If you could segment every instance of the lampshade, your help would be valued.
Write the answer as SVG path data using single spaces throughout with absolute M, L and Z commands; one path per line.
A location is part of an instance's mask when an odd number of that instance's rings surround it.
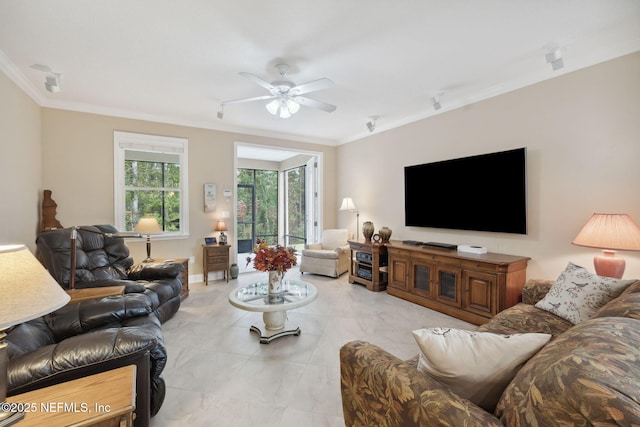
M 351 197 L 346 197 L 344 198 L 343 198 L 341 206 L 339 210 L 344 211 L 355 211 L 356 209 L 355 205 Z
M 627 214 L 603 214 L 595 213 L 589 220 L 574 239 L 572 243 L 576 245 L 603 249 L 616 250 L 640 250 L 640 229 Z
M 224 220 L 220 219 L 217 223 L 215 229 L 215 231 L 227 231 L 227 228 L 225 223 Z
M 298 112 L 300 108 L 300 105 L 296 102 L 290 99 L 286 102 L 287 107 L 292 115 Z
M 148 235 L 155 234 L 161 234 L 162 230 L 156 218 L 150 215 L 146 215 L 140 219 L 138 223 L 134 229 L 134 231 L 139 233 Z
M 279 101 L 276 99 L 266 104 L 266 108 L 271 114 L 276 115 L 278 111 L 278 109 L 280 105 Z
M 0 330 L 31 320 L 49 313 L 63 306 L 70 300 L 69 296 L 53 278 L 49 273 L 24 245 L 0 245 L 0 296 Z
M 288 99 L 281 97 L 282 98 L 275 99 L 265 105 L 266 109 L 273 115 L 279 115 L 280 118 L 288 118 L 299 111 L 300 105 L 292 99 Z

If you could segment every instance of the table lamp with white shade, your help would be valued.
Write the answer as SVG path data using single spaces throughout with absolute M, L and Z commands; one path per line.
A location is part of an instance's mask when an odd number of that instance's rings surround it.
M 0 245 L 0 308 L 0 403 L 5 403 L 8 387 L 7 369 L 8 365 L 8 356 L 6 339 L 6 331 L 11 327 L 45 315 L 63 306 L 70 300 L 69 296 L 41 264 L 23 244 L 15 245 Z M 23 412 L 5 412 L 0 409 L 0 426 L 9 426 L 25 417 Z
M 161 234 L 162 230 L 156 218 L 151 215 L 146 215 L 140 219 L 138 223 L 134 229 L 134 232 L 147 235 L 146 246 L 147 254 L 147 258 L 143 262 L 152 262 L 155 260 L 150 257 L 151 251 L 151 242 L 150 235 L 155 234 Z
M 575 245 L 602 249 L 602 254 L 594 257 L 594 266 L 597 275 L 606 277 L 621 278 L 625 269 L 625 259 L 616 255 L 616 250 L 624 250 L 635 251 L 640 250 L 640 229 L 627 214 L 607 214 L 595 213 L 584 226 L 571 243 Z

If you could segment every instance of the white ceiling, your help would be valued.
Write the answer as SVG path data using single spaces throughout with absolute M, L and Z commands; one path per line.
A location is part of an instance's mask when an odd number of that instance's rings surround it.
M 365 125 L 370 116 L 379 116 L 375 133 L 435 114 L 430 98 L 441 93 L 442 112 L 633 52 L 640 51 L 640 0 L 405 0 L 399 1 L 347 0 L 298 1 L 259 0 L 135 0 L 1 0 L 0 5 L 0 68 L 42 106 L 105 114 L 334 145 L 370 135 Z M 270 82 L 278 77 L 274 66 L 283 61 L 291 66 L 289 78 L 299 85 L 325 76 L 335 82 L 335 86 L 308 96 L 338 106 L 333 114 L 304 107 L 290 119 L 277 119 L 264 109 L 266 101 L 227 106 L 222 121 L 215 116 L 222 101 L 268 94 L 265 89 L 237 73 L 250 72 Z M 29 67 L 42 63 L 63 74 L 61 93 L 53 94 L 44 91 L 45 73 Z M 554 46 L 560 46 L 566 68 L 553 72 L 543 56 Z

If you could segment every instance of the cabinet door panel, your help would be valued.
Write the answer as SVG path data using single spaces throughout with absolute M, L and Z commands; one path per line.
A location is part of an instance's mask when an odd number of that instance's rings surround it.
M 408 259 L 404 257 L 397 257 L 390 254 L 389 259 L 390 276 L 389 279 L 389 286 L 404 290 L 407 290 L 408 276 Z
M 467 310 L 480 314 L 490 316 L 497 313 L 496 306 L 496 296 L 495 292 L 496 286 L 496 276 L 479 272 L 471 271 L 466 271 L 464 279 L 466 300 L 465 303 Z
M 449 267 L 439 266 L 435 269 L 436 279 L 436 300 L 442 303 L 458 307 L 462 307 L 461 269 Z
M 415 294 L 431 299 L 434 299 L 435 290 L 433 277 L 434 273 L 434 268 L 432 264 L 417 262 L 412 262 L 412 273 L 410 281 L 410 291 Z

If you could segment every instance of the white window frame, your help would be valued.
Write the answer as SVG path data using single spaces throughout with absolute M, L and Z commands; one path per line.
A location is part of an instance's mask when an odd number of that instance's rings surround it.
M 114 131 L 114 213 L 115 227 L 119 230 L 125 230 L 125 150 L 130 149 L 138 151 L 178 154 L 180 158 L 180 224 L 181 230 L 177 232 L 166 232 L 156 237 L 165 238 L 184 238 L 189 236 L 188 165 L 188 139 L 184 138 L 161 136 L 118 131 Z

